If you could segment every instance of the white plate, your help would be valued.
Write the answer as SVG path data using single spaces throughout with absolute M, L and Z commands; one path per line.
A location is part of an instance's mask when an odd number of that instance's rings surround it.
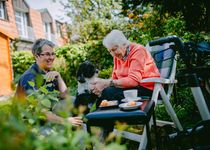
M 113 101 L 108 101 L 107 100 L 108 104 L 107 106 L 101 106 L 99 105 L 100 108 L 104 108 L 109 107 L 118 106 L 118 101 L 116 100 L 111 100 Z
M 123 103 L 119 105 L 119 107 L 125 110 L 130 110 L 135 109 L 141 106 L 142 104 L 142 102 L 136 102 L 136 105 L 134 106 L 129 106 L 128 103 Z
M 141 100 L 141 97 L 135 97 L 137 98 L 129 99 L 129 100 L 125 98 L 121 100 L 122 102 L 135 101 Z

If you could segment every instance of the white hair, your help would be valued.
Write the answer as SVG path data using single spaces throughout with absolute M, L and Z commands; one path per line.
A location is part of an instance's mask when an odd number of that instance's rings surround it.
M 127 45 L 126 46 L 130 44 L 130 41 L 128 40 L 127 39 L 123 33 L 122 31 L 118 30 L 113 30 L 108 34 L 107 35 L 103 40 L 103 44 L 105 47 L 109 49 L 113 47 L 114 46 L 123 46 Z

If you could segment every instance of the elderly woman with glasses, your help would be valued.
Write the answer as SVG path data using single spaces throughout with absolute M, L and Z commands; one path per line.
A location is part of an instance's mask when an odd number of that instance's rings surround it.
M 53 63 L 55 59 L 54 46 L 55 46 L 52 42 L 45 39 L 39 39 L 34 42 L 32 49 L 32 52 L 36 62 L 21 76 L 16 90 L 16 98 L 19 99 L 23 99 L 32 92 L 47 84 L 51 86 L 46 87 L 48 91 L 52 92 L 52 91 L 56 90 L 60 92 L 60 98 L 64 98 L 67 94 L 67 87 L 62 78 L 59 72 L 51 70 L 53 66 Z M 47 119 L 50 121 L 61 123 L 65 120 L 51 112 L 46 112 Z M 76 126 L 82 124 L 82 121 L 80 117 L 70 117 L 66 119 L 71 123 L 71 124 Z M 30 83 L 30 81 L 34 83 L 33 87 Z
M 108 50 L 113 57 L 114 65 L 111 79 L 102 79 L 94 82 L 92 88 L 92 92 L 100 96 L 101 100 L 105 99 L 110 100 L 120 100 L 124 98 L 123 91 L 130 89 L 138 89 L 138 96 L 151 96 L 154 87 L 154 83 L 140 83 L 141 79 L 152 77 L 160 77 L 160 74 L 152 57 L 149 51 L 146 50 L 144 46 L 134 43 L 130 42 L 121 31 L 117 30 L 112 30 L 103 40 L 103 44 Z

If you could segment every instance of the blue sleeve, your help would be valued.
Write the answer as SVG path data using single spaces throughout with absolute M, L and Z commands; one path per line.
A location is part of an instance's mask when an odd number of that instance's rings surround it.
M 22 86 L 24 91 L 25 91 L 26 94 L 30 94 L 28 93 L 33 90 L 37 90 L 37 87 L 35 81 L 35 75 L 31 74 L 27 74 L 27 75 L 22 76 L 20 80 L 20 86 Z M 35 85 L 33 88 L 29 83 L 29 81 L 31 81 L 35 83 Z

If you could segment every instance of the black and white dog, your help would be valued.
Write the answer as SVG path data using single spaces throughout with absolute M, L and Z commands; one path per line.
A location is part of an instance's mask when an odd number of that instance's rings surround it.
M 81 63 L 77 71 L 77 79 L 78 85 L 76 98 L 75 102 L 75 106 L 78 107 L 81 105 L 86 106 L 87 106 L 87 110 L 86 113 L 87 113 L 95 101 L 97 100 L 98 96 L 94 95 L 96 94 L 91 93 L 90 86 L 91 82 L 93 82 L 97 80 L 98 79 L 98 75 L 99 71 L 92 62 L 88 61 L 84 61 L 86 62 Z
M 89 94 L 91 93 L 90 88 L 90 84 L 96 80 L 97 80 L 99 71 L 98 70 L 95 66 L 94 64 L 87 60 L 87 61 L 84 62 L 80 64 L 80 65 L 77 72 L 77 77 L 78 85 L 77 92 L 78 94 L 89 93 Z

